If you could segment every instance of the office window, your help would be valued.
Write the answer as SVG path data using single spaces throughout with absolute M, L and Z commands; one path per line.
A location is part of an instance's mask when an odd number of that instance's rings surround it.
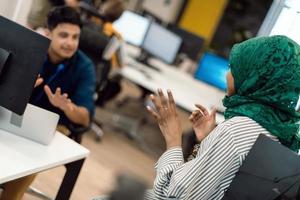
M 295 41 L 300 44 L 300 1 L 298 0 L 286 0 L 276 21 L 274 25 L 271 30 L 270 35 L 285 35 L 289 37 Z

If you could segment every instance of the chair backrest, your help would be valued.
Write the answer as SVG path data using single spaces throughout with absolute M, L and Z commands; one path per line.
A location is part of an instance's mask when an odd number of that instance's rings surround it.
M 222 200 L 283 200 L 287 199 L 292 200 L 300 200 L 300 156 L 293 152 L 279 143 L 270 139 L 269 137 L 261 134 L 253 146 L 229 187 Z
M 101 26 L 94 23 L 85 23 L 82 28 L 82 30 L 80 38 L 79 47 L 82 51 L 86 53 L 88 57 L 90 57 L 93 62 L 94 62 L 96 74 L 96 79 L 97 83 L 96 90 L 97 91 L 101 88 L 102 88 L 108 78 L 109 70 L 110 72 L 111 65 L 109 60 L 105 60 L 102 55 L 104 52 L 107 45 L 108 45 L 111 38 L 104 33 Z
M 96 77 L 96 94 L 99 89 L 103 87 L 108 79 L 108 75 L 110 70 L 110 61 L 105 60 L 101 57 L 107 45 L 109 44 L 110 38 L 103 33 L 101 26 L 94 23 L 86 22 L 82 27 L 80 39 L 79 43 L 79 47 L 93 62 L 95 67 Z M 69 137 L 79 143 L 81 143 L 83 133 L 89 130 L 89 127 L 84 127 L 70 122 L 67 126 L 71 133 Z

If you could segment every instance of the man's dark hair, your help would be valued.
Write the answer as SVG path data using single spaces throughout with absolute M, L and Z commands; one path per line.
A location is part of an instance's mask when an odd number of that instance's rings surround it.
M 47 20 L 47 26 L 49 30 L 53 30 L 59 24 L 64 23 L 68 23 L 72 24 L 77 25 L 81 28 L 82 24 L 80 17 L 80 14 L 73 8 L 66 6 L 58 6 L 60 7 L 55 7 L 49 12 Z
M 104 21 L 109 22 L 113 22 L 117 20 L 122 14 L 125 8 L 124 7 L 124 2 L 121 0 L 105 0 L 100 7 L 100 12 L 103 16 L 104 17 Z
M 65 4 L 65 1 L 63 0 L 50 0 L 50 2 L 51 2 L 53 6 L 61 6 Z

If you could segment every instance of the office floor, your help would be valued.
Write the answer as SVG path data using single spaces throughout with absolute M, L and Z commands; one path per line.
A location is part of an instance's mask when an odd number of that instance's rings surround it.
M 105 106 L 105 109 L 97 108 L 96 114 L 96 118 L 104 124 L 104 129 L 105 135 L 100 142 L 96 142 L 94 132 L 89 132 L 84 135 L 82 145 L 89 149 L 91 152 L 84 165 L 72 195 L 71 200 L 89 200 L 96 196 L 109 192 L 114 186 L 114 181 L 117 174 L 124 172 L 143 180 L 150 188 L 152 186 L 155 175 L 153 167 L 157 159 L 164 150 L 164 144 L 163 139 L 157 126 L 153 120 L 148 116 L 142 102 L 130 101 L 126 106 L 120 107 L 116 106 L 116 100 Z M 60 167 L 40 173 L 33 184 L 34 187 L 43 191 L 51 196 L 55 196 L 64 173 L 64 167 Z M 130 123 L 136 125 L 136 119 L 141 123 L 137 132 L 138 134 L 136 139 L 127 136 L 122 129 L 118 129 L 114 128 L 112 121 L 116 121 L 117 125 L 121 123 L 116 114 L 127 115 Z M 135 97 L 139 96 L 139 90 L 127 81 L 123 81 L 122 85 L 124 89 L 117 99 L 121 99 L 125 96 Z M 183 120 L 184 129 L 189 128 L 187 120 L 188 115 L 180 111 L 180 115 Z M 39 200 L 36 197 L 26 194 L 23 200 Z

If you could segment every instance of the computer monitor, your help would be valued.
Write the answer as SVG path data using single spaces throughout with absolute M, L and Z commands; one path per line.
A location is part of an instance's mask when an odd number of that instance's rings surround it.
M 118 20 L 113 23 L 113 27 L 121 34 L 125 41 L 136 46 L 141 46 L 150 23 L 150 20 L 142 16 L 130 11 L 124 11 L 122 15 Z
M 171 64 L 174 62 L 182 42 L 182 38 L 168 30 L 164 27 L 154 22 L 152 22 L 148 30 L 141 48 L 150 54 L 161 59 L 165 62 L 169 64 Z
M 199 65 L 198 63 L 198 68 L 195 73 L 194 77 L 199 80 L 203 81 L 212 85 L 222 90 L 227 90 L 226 75 L 229 69 L 228 67 L 229 63 L 228 60 L 225 59 L 212 53 L 205 53 L 200 60 Z
M 183 41 L 181 46 L 179 50 L 179 53 L 182 53 L 187 55 L 190 59 L 194 61 L 198 61 L 199 57 L 200 50 L 203 48 L 204 42 L 204 38 L 197 35 L 186 30 L 182 28 L 177 26 L 178 25 L 169 24 L 168 27 L 169 30 L 181 37 Z
M 50 43 L 49 39 L 22 26 L 1 16 L 0 17 L 0 41 L 0 106 L 1 106 L 17 114 L 22 115 L 24 112 L 40 70 L 46 58 L 48 48 Z

